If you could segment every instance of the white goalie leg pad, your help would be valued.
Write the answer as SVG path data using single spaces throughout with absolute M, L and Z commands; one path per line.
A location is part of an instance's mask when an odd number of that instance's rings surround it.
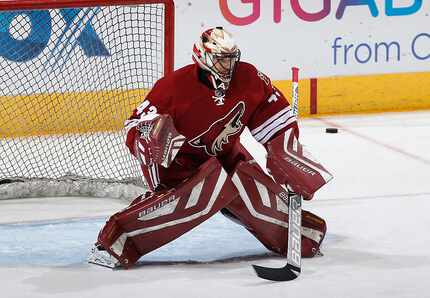
M 291 193 L 280 185 L 274 182 L 272 178 L 265 174 L 263 170 L 253 161 L 239 163 L 231 179 L 239 192 L 239 197 L 232 201 L 226 208 L 237 219 L 243 223 L 251 233 L 265 245 L 269 249 L 275 252 L 283 255 L 287 255 L 288 242 L 289 214 L 288 201 Z M 326 227 L 325 221 L 321 218 L 303 209 L 301 213 L 302 223 L 301 231 L 302 253 L 303 257 L 310 257 L 314 256 L 324 238 Z
M 111 217 L 103 228 L 99 235 L 97 244 L 101 246 L 110 254 L 117 258 L 123 267 L 128 268 L 135 264 L 140 257 L 154 250 L 179 237 L 204 221 L 226 206 L 237 196 L 237 192 L 227 173 L 216 158 L 211 158 L 199 168 L 199 172 L 174 188 L 157 192 L 152 194 L 144 200 L 136 202 Z

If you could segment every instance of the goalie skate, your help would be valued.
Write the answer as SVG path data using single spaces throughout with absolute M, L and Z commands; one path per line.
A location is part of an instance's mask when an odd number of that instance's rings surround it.
M 94 246 L 91 251 L 87 259 L 87 262 L 93 264 L 114 269 L 121 266 L 119 261 L 114 257 L 110 255 L 107 251 L 99 247 L 95 246 Z

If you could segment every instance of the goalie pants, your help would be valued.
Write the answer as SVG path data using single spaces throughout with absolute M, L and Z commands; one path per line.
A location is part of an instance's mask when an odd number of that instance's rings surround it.
M 243 147 L 238 143 L 228 159 L 221 160 L 223 167 L 215 157 L 210 159 L 200 167 L 197 174 L 173 188 L 154 193 L 148 197 L 139 197 L 132 202 L 129 207 L 113 215 L 99 233 L 97 244 L 105 249 L 126 267 L 130 267 L 142 256 L 177 238 L 209 218 L 222 209 L 223 214 L 242 225 L 270 250 L 283 255 L 287 255 L 288 235 L 288 207 L 286 203 L 281 197 L 285 190 L 274 182 L 257 164 Z M 323 219 L 307 211 L 302 211 L 302 257 L 313 257 L 317 252 L 326 232 L 326 225 Z

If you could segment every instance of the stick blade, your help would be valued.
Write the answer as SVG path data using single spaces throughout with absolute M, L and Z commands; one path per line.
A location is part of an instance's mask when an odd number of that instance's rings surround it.
M 289 264 L 287 264 L 287 265 L 281 268 L 272 268 L 264 267 L 256 265 L 252 265 L 257 275 L 258 276 L 263 279 L 274 281 L 290 281 L 295 279 L 299 276 L 300 272 L 300 269 L 296 267 Z

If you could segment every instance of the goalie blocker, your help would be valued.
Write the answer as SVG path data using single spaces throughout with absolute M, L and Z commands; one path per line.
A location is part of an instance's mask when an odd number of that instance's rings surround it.
M 146 197 L 138 197 L 125 209 L 112 216 L 98 235 L 97 246 L 105 250 L 127 268 L 131 266 L 142 256 L 177 238 L 201 223 L 219 211 L 236 222 L 241 224 L 270 250 L 286 256 L 288 244 L 288 190 L 279 184 L 287 184 L 295 191 L 310 199 L 315 191 L 327 182 L 331 176 L 324 168 L 313 160 L 303 156 L 303 149 L 291 129 L 273 140 L 268 146 L 268 168 L 278 183 L 265 173 L 246 150 L 238 142 L 229 158 L 225 160 L 210 159 L 200 167 L 198 173 L 175 188 L 156 192 Z M 312 257 L 317 253 L 326 232 L 326 224 L 324 220 L 310 212 L 304 211 L 302 215 L 302 257 Z M 295 160 L 293 164 L 287 157 Z

